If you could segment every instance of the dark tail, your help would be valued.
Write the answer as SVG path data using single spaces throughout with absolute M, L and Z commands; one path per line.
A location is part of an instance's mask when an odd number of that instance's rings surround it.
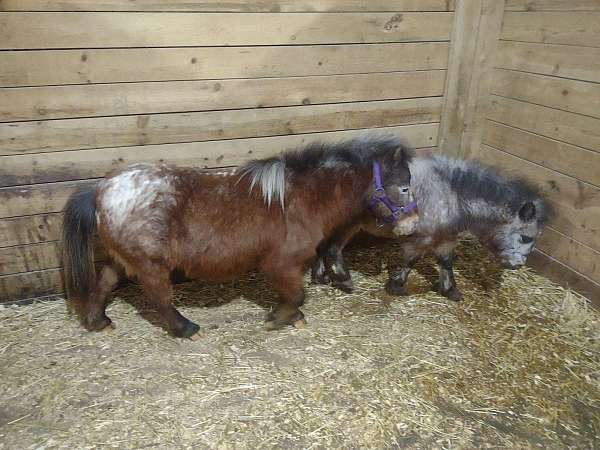
M 81 300 L 87 299 L 95 285 L 96 276 L 93 253 L 93 236 L 96 229 L 96 206 L 95 202 L 96 188 L 92 187 L 78 191 L 71 195 L 66 204 L 63 215 L 63 262 L 67 295 L 71 298 Z

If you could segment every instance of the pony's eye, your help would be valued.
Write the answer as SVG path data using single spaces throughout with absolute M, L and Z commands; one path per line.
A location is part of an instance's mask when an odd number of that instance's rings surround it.
M 409 192 L 409 187 L 401 187 L 400 189 L 400 193 L 403 194 L 408 194 Z
M 531 237 L 523 235 L 521 235 L 521 239 L 522 243 L 527 244 L 533 242 L 534 239 Z

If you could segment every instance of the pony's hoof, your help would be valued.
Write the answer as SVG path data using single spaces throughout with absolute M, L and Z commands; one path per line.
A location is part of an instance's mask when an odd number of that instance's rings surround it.
M 395 296 L 404 296 L 408 295 L 408 291 L 405 285 L 401 285 L 397 282 L 391 279 L 386 283 L 385 287 L 385 291 L 390 295 Z
M 173 329 L 172 333 L 174 337 L 183 338 L 188 338 L 192 339 L 192 335 L 193 336 L 199 333 L 200 327 L 196 324 L 188 320 L 185 323 L 178 327 Z
M 346 293 L 349 294 L 353 293 L 353 283 L 351 279 L 347 279 L 349 280 L 341 281 L 335 281 L 333 282 L 333 286 Z
M 102 318 L 94 321 L 89 321 L 84 323 L 84 327 L 91 332 L 98 332 L 111 331 L 115 329 L 116 327 L 111 320 L 111 319 L 106 316 Z
M 304 321 L 304 316 L 302 312 L 298 310 L 294 311 L 290 311 L 283 309 L 279 309 L 281 310 L 276 310 L 269 314 L 268 318 L 264 326 L 267 331 L 272 331 L 281 329 L 289 325 L 297 326 L 298 329 L 302 327 L 302 325 L 298 326 L 299 323 Z
M 307 323 L 305 319 L 301 319 L 296 321 L 292 324 L 296 329 L 302 329 L 306 327 Z

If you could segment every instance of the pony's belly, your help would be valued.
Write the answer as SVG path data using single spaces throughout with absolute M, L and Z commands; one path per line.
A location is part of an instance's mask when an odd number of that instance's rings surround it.
M 220 282 L 233 280 L 247 273 L 257 269 L 256 258 L 240 257 L 225 257 L 217 255 L 203 255 L 196 258 L 185 261 L 180 265 L 188 278 L 215 281 Z

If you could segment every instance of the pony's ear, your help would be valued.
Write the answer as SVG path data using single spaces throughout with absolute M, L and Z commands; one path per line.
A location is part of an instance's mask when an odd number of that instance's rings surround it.
M 526 202 L 521 208 L 519 211 L 519 217 L 522 221 L 527 222 L 528 222 L 534 219 L 536 215 L 536 208 L 534 203 L 532 202 Z

